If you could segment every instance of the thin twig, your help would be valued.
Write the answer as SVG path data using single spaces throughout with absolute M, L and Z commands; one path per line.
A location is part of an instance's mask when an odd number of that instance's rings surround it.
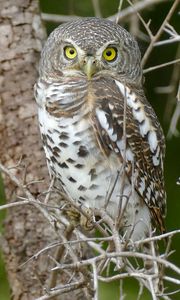
M 127 7 L 129 8 L 124 9 L 118 13 L 107 18 L 115 22 L 118 18 L 118 22 L 121 21 L 127 20 L 130 16 L 138 12 L 148 8 L 152 6 L 168 0 L 142 0 L 144 1 L 140 1 L 132 7 Z M 60 15 L 44 13 L 41 13 L 41 19 L 47 22 L 52 22 L 60 24 L 66 22 L 70 22 L 80 18 L 80 16 L 64 15 Z
M 80 262 L 63 265 L 62 264 L 52 269 L 52 270 L 61 269 L 66 269 L 70 268 L 74 269 L 78 268 L 83 265 L 90 265 L 95 262 L 96 263 L 100 261 L 108 258 L 129 257 L 139 258 L 145 260 L 150 260 L 158 262 L 160 264 L 166 265 L 165 266 L 165 267 L 170 269 L 180 275 L 180 268 L 179 268 L 175 265 L 172 263 L 168 261 L 163 259 L 163 258 L 150 255 L 142 253 L 130 251 L 126 251 L 116 253 L 118 252 L 107 253 L 88 259 L 80 261 Z
M 107 18 L 110 19 L 112 21 L 116 21 L 118 17 L 118 22 L 128 20 L 128 18 L 132 15 L 145 9 L 147 9 L 152 6 L 155 5 L 159 4 L 159 3 L 167 1 L 168 0 L 143 0 L 138 2 L 132 6 L 130 6 L 127 8 L 119 12 L 121 13 L 117 14 L 116 14 L 109 17 Z
M 102 17 L 102 13 L 101 12 L 99 0 L 91 0 L 93 5 L 95 17 L 97 17 L 101 18 Z
M 25 194 L 30 203 L 36 207 L 45 217 L 54 227 L 54 218 L 49 214 L 48 213 L 46 209 L 42 208 L 42 204 L 39 200 L 34 198 L 34 197 L 26 187 L 26 186 L 22 184 L 20 180 L 7 169 L 9 168 L 7 168 L 0 163 L 0 169 L 3 173 L 7 175 L 14 184 L 19 187 L 21 191 Z
M 161 68 L 174 64 L 179 63 L 180 61 L 180 59 L 178 59 L 165 63 L 151 67 L 143 70 L 143 74 L 146 74 L 147 73 L 158 69 Z
M 115 22 L 118 24 L 120 12 L 121 12 L 123 3 L 124 0 L 119 0 L 119 4 L 118 8 L 117 15 Z
M 94 283 L 94 296 L 93 300 L 98 300 L 98 281 L 97 270 L 96 263 L 92 263 L 93 273 L 93 277 L 94 281 L 93 279 Z
M 66 248 L 65 245 L 66 245 L 65 243 L 67 242 L 64 243 L 59 247 L 58 248 L 55 255 L 55 259 L 58 263 L 60 261 L 63 255 Z M 74 228 L 74 226 L 70 225 L 66 228 L 66 229 L 63 235 L 64 239 L 65 240 L 69 240 L 72 235 Z M 53 288 L 56 285 L 57 277 L 58 272 L 52 272 L 49 280 L 49 288 Z
M 145 53 L 141 62 L 143 68 L 146 63 L 149 56 L 154 46 L 154 45 L 160 37 L 164 29 L 164 28 L 169 21 L 173 14 L 176 8 L 179 3 L 179 0 L 175 0 L 172 6 L 164 20 L 160 27 L 155 36 L 152 37 L 150 44 Z
M 179 130 L 178 132 L 177 127 L 178 121 L 180 117 L 180 84 L 179 87 L 177 95 L 177 100 L 178 100 L 175 110 L 171 119 L 171 120 L 168 132 L 167 137 L 170 138 L 174 135 L 175 136 L 179 136 Z
M 59 287 L 55 289 L 51 289 L 50 291 L 47 291 L 47 295 L 45 295 L 41 297 L 34 299 L 37 300 L 48 300 L 54 298 L 54 297 L 62 294 L 65 293 L 76 290 L 77 289 L 84 287 L 85 283 L 83 280 L 82 281 L 74 282 L 66 285 L 60 286 Z
M 27 200 L 22 201 L 14 202 L 3 205 L 0 206 L 0 210 L 8 209 L 12 207 L 21 206 L 19 205 L 24 205 L 29 204 L 27 205 L 32 205 L 32 201 L 33 203 L 32 199 L 31 201 Z M 36 201 L 35 202 L 36 204 Z

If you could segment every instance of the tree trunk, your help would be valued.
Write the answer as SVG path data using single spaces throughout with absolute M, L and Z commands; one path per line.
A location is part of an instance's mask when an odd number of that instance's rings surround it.
M 29 185 L 32 193 L 37 197 L 43 191 L 47 189 L 49 178 L 46 165 L 45 157 L 42 149 L 36 113 L 36 105 L 33 94 L 33 86 L 36 80 L 39 55 L 46 35 L 43 27 L 41 23 L 38 6 L 38 1 L 34 0 L 0 0 L 0 66 L 1 70 L 0 81 L 0 160 L 6 166 L 11 167 L 16 166 L 18 167 L 11 169 L 22 181 L 23 174 L 27 182 L 43 179 L 43 182 Z M 57 234 L 40 212 L 30 205 L 24 205 L 9 209 L 5 222 L 5 234 L 2 243 L 2 247 L 4 255 L 8 277 L 12 293 L 12 299 L 17 300 L 35 299 L 44 293 L 43 288 L 47 279 L 50 266 L 46 255 L 42 255 L 40 259 L 32 261 L 21 267 L 21 264 L 25 262 L 34 254 L 43 247 L 57 238 Z M 20 193 L 17 187 L 5 176 L 4 181 L 7 200 L 9 202 L 14 201 Z M 65 296 L 61 295 L 62 300 L 76 297 L 69 294 Z

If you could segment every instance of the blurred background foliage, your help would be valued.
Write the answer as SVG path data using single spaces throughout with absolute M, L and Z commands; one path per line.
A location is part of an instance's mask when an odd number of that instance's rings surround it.
M 150 101 L 156 112 L 164 130 L 166 137 L 174 108 L 176 103 L 177 83 L 174 79 L 172 83 L 176 88 L 171 94 L 163 93 L 158 93 L 158 87 L 168 87 L 172 79 L 174 68 L 174 64 L 148 73 L 145 77 L 145 90 L 148 100 Z M 180 163 L 179 159 L 180 149 L 180 145 L 178 137 L 172 137 L 166 141 L 167 147 L 165 165 L 165 173 L 166 187 L 168 198 L 167 200 L 168 210 L 166 222 L 168 232 L 169 231 L 179 228 L 180 222 L 180 187 L 176 184 L 177 180 L 180 175 Z M 93 1 L 87 0 L 40 0 L 41 12 L 52 14 L 86 16 L 94 16 Z M 156 33 L 174 1 L 163 1 L 157 5 L 141 11 L 141 15 L 146 22 L 151 18 L 151 29 L 153 33 Z M 146 64 L 145 68 L 173 60 L 175 59 L 178 49 L 177 43 L 154 48 Z M 100 284 L 100 300 L 106 300 L 111 299 L 115 300 L 119 299 L 119 288 L 117 282 L 106 284 Z M 118 12 L 119 0 L 99 0 L 102 17 L 108 17 Z M 5 276 L 5 272 L 2 260 L 0 260 L 0 299 L 5 300 L 10 300 L 9 288 Z M 125 291 L 128 299 L 136 299 L 138 288 L 137 284 L 134 279 L 124 280 Z M 179 258 L 180 250 L 180 242 L 177 238 L 173 238 L 172 249 L 177 249 L 169 259 L 178 265 L 180 260 Z M 148 41 L 142 40 L 138 35 L 136 36 L 143 56 L 148 45 Z M 170 21 L 171 25 L 178 31 L 178 13 L 176 11 Z M 59 24 L 47 22 L 45 24 L 48 34 Z M 1 179 L 0 182 L 0 204 L 4 204 L 5 198 Z M 129 30 L 131 22 L 129 18 L 119 24 Z M 2 223 L 5 213 L 1 211 L 0 218 L 1 223 L 0 226 L 1 234 L 3 229 Z M 147 292 L 144 292 L 142 299 L 146 300 L 151 299 Z M 171 296 L 171 299 L 180 299 L 179 293 Z M 145 33 L 146 32 L 142 24 L 139 23 L 140 30 Z M 128 7 L 127 1 L 123 1 L 123 8 Z M 170 286 L 171 290 L 174 286 Z M 165 37 L 163 33 L 162 38 Z

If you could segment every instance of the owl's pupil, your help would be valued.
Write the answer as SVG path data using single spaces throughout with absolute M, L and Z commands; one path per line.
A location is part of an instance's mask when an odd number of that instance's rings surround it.
M 112 52 L 111 51 L 107 51 L 106 54 L 107 56 L 111 56 Z
M 74 54 L 74 50 L 72 48 L 70 51 L 71 56 L 72 55 Z

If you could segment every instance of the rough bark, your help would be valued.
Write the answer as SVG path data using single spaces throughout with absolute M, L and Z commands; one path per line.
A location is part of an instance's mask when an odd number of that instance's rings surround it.
M 0 0 L 0 99 L 0 159 L 3 164 L 11 167 L 16 165 L 21 160 L 20 164 L 17 168 L 13 169 L 15 174 L 21 179 L 26 170 L 26 183 L 32 180 L 45 179 L 42 183 L 30 185 L 31 192 L 36 196 L 46 189 L 48 184 L 49 178 L 39 133 L 36 111 L 36 106 L 33 94 L 33 86 L 36 79 L 39 54 L 46 35 L 41 23 L 38 7 L 38 1 L 34 0 Z M 49 267 L 49 263 L 46 255 L 41 257 L 38 261 L 34 261 L 25 265 L 23 268 L 19 266 L 26 261 L 36 252 L 55 239 L 57 239 L 57 235 L 47 221 L 45 221 L 41 213 L 30 205 L 27 205 L 9 209 L 5 223 L 5 235 L 2 241 L 2 246 L 10 285 L 12 292 L 12 299 L 16 300 L 20 300 L 34 299 L 43 294 L 43 286 L 48 275 Z M 4 179 L 7 201 L 14 201 L 19 191 L 6 176 Z M 72 298 L 72 295 L 61 296 L 61 300 Z

